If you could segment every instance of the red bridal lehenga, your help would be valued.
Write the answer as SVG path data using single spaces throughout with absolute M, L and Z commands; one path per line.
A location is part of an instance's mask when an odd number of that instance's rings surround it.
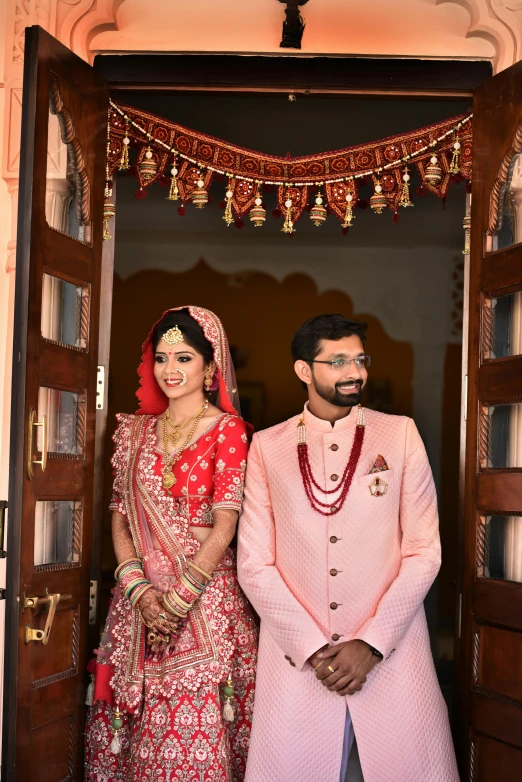
M 244 776 L 252 718 L 258 638 L 255 616 L 238 584 L 234 550 L 228 548 L 200 599 L 195 603 L 172 648 L 160 656 L 147 645 L 147 631 L 137 608 L 133 608 L 118 585 L 115 589 L 97 657 L 94 702 L 87 717 L 85 782 L 146 782 L 240 782 Z M 211 527 L 213 508 L 241 509 L 248 440 L 246 424 L 238 417 L 235 382 L 226 339 L 219 319 L 205 309 L 188 307 L 190 314 L 199 322 L 213 347 L 217 370 L 215 381 L 219 386 L 218 406 L 224 411 L 182 455 L 174 467 L 176 482 L 169 492 L 162 487 L 162 455 L 156 447 L 155 425 L 168 403 L 153 377 L 152 333 L 143 347 L 139 412 L 135 415 L 119 415 L 112 462 L 115 476 L 111 508 L 126 516 L 138 556 L 142 558 L 146 576 L 163 593 L 172 588 L 200 545 L 190 532 L 189 526 Z M 232 676 L 234 721 L 223 720 L 224 689 L 228 676 Z M 124 722 L 118 736 L 120 751 L 115 754 L 114 731 L 111 725 L 115 708 L 119 708 Z M 152 547 L 152 532 L 161 545 L 161 550 Z

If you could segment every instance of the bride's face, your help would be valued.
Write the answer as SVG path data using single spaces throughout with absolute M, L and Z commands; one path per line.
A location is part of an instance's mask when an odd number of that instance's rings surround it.
M 155 353 L 154 376 L 161 389 L 169 399 L 177 399 L 203 389 L 204 377 L 207 367 L 201 354 L 189 345 L 183 341 L 171 347 L 162 340 L 158 343 Z

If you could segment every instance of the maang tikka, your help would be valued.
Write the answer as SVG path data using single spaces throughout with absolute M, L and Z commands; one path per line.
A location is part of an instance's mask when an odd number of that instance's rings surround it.
M 180 343 L 184 341 L 184 337 L 181 331 L 177 325 L 168 330 L 162 337 L 163 341 L 169 346 L 173 346 Z

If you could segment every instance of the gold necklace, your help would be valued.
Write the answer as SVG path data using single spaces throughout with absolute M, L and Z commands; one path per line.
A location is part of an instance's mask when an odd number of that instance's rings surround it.
M 172 432 L 166 434 L 167 440 L 175 446 L 181 440 L 183 436 L 182 431 L 183 430 L 192 423 L 197 416 L 197 414 L 189 419 L 185 422 L 181 424 L 174 424 L 170 417 L 168 410 L 166 411 L 165 416 L 167 423 L 173 430 Z
M 193 422 L 182 447 L 177 451 L 170 455 L 168 453 L 168 444 L 169 440 L 167 428 L 168 409 L 163 417 L 163 437 L 164 463 L 162 483 L 164 488 L 168 490 L 178 481 L 173 473 L 173 467 L 181 457 L 183 450 L 191 440 L 195 432 L 197 427 L 203 416 L 208 409 L 208 402 L 205 402 L 202 408 L 193 418 Z

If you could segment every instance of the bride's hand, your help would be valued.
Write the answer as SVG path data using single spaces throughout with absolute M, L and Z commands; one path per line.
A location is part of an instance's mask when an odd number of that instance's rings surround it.
M 144 624 L 152 631 L 165 635 L 176 635 L 179 629 L 180 620 L 165 610 L 162 600 L 162 593 L 154 589 L 150 589 L 138 600 L 138 608 Z

